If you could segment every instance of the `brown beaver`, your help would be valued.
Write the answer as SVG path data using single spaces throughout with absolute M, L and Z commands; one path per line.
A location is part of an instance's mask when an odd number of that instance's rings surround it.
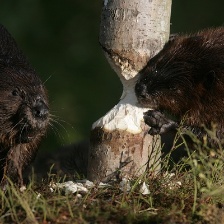
M 31 67 L 26 58 L 18 48 L 14 40 L 4 27 L 0 24 L 0 182 L 3 188 L 7 182 L 7 178 L 10 178 L 13 182 L 17 180 L 21 186 L 23 183 L 22 172 L 25 167 L 30 164 L 31 160 L 35 157 L 38 145 L 42 137 L 45 135 L 49 119 L 48 99 L 46 91 L 40 79 L 36 73 Z
M 141 72 L 135 88 L 136 95 L 140 104 L 153 109 L 144 113 L 144 120 L 151 128 L 149 132 L 151 135 L 165 133 L 178 127 L 181 120 L 184 116 L 183 127 L 189 129 L 201 139 L 207 133 L 203 127 L 211 128 L 213 122 L 217 125 L 216 130 L 217 137 L 222 140 L 224 131 L 224 27 L 211 29 L 204 30 L 195 34 L 191 35 L 176 36 L 166 43 L 164 47 L 156 56 L 152 58 Z M 167 113 L 175 117 L 176 120 L 170 119 L 165 115 Z

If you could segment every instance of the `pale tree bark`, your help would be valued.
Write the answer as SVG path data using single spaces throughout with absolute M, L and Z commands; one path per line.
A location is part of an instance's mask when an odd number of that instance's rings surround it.
M 160 51 L 169 37 L 171 6 L 171 0 L 104 0 L 101 19 L 100 34 L 100 43 L 110 64 L 119 77 L 123 85 L 123 93 L 121 97 L 120 102 L 105 115 L 93 124 L 91 132 L 88 172 L 87 177 L 93 181 L 106 181 L 119 176 L 119 178 L 130 178 L 141 175 L 147 169 L 156 173 L 160 168 L 160 164 L 159 137 L 153 137 L 147 134 L 149 128 L 144 124 L 143 117 L 143 112 L 150 108 L 143 108 L 138 104 L 134 89 L 136 81 L 138 77 L 138 73 L 146 64 L 148 60 Z

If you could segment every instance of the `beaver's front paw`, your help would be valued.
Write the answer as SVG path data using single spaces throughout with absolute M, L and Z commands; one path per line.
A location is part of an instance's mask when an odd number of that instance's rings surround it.
M 151 128 L 148 133 L 151 135 L 162 134 L 163 134 L 171 130 L 173 130 L 177 128 L 178 126 L 178 124 L 172 120 L 168 119 L 164 114 L 159 111 L 155 110 L 150 110 L 144 113 L 144 119 L 145 123 L 151 127 Z

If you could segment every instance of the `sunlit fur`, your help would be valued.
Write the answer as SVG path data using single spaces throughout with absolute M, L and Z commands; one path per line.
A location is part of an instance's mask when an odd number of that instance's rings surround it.
M 157 55 L 149 61 L 146 67 L 140 72 L 140 76 L 135 89 L 138 100 L 142 105 L 158 110 L 164 110 L 174 115 L 180 119 L 187 114 L 186 124 L 192 126 L 199 126 L 203 124 L 209 127 L 212 122 L 217 123 L 220 130 L 223 129 L 224 123 L 224 27 L 213 29 L 208 29 L 189 36 L 178 36 L 169 41 Z
M 34 70 L 30 66 L 25 57 L 17 47 L 15 42 L 13 39 L 3 26 L 0 26 L 0 178 L 2 187 L 6 184 L 6 176 L 14 181 L 18 180 L 22 185 L 22 171 L 31 161 L 35 156 L 39 142 L 46 132 L 49 120 L 48 105 L 47 93 L 40 79 Z

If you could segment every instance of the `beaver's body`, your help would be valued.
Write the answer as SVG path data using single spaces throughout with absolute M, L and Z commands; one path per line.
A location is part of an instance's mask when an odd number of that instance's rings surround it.
M 30 66 L 26 59 L 19 49 L 18 49 L 14 40 L 2 25 L 0 25 L 0 178 L 1 186 L 5 185 L 7 177 L 14 181 L 19 180 L 20 184 L 22 184 L 22 170 L 29 164 L 36 154 L 38 144 L 46 131 L 49 119 L 48 102 L 46 92 L 41 81 L 35 72 Z
M 140 103 L 146 107 L 154 109 L 145 113 L 145 122 L 152 127 L 150 131 L 151 134 L 161 134 L 178 126 L 181 119 L 184 117 L 184 121 L 183 125 L 201 138 L 206 133 L 202 127 L 203 124 L 209 129 L 214 122 L 217 126 L 217 137 L 222 140 L 224 133 L 224 28 L 218 28 L 216 29 L 209 29 L 190 36 L 178 36 L 169 41 L 159 53 L 155 57 L 151 59 L 147 65 L 142 71 L 136 86 L 136 94 Z M 163 113 L 164 111 L 172 115 L 177 118 L 177 122 L 167 119 Z

